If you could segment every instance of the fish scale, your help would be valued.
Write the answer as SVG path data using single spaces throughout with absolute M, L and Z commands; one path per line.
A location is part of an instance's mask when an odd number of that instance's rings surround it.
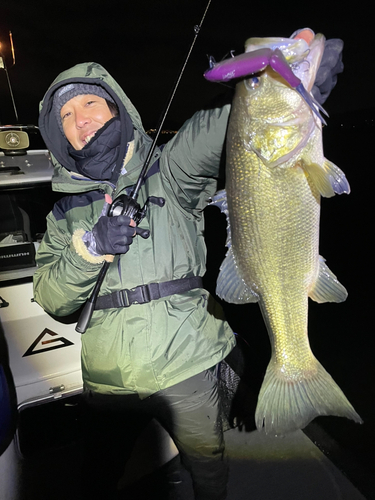
M 235 150 L 233 159 L 230 151 L 228 155 L 228 161 L 232 166 L 227 175 L 227 187 L 228 205 L 232 227 L 242 227 L 241 231 L 232 231 L 232 246 L 235 259 L 243 273 L 244 280 L 258 291 L 263 315 L 267 317 L 272 336 L 275 340 L 274 347 L 276 362 L 284 370 L 285 376 L 294 376 L 287 369 L 290 364 L 294 365 L 297 357 L 301 366 L 301 359 L 305 359 L 302 368 L 310 368 L 312 355 L 307 342 L 307 292 L 313 280 L 318 260 L 318 226 L 320 207 L 307 182 L 305 174 L 300 168 L 283 171 L 263 165 L 259 172 L 258 157 L 253 153 L 248 153 L 242 148 L 239 155 Z M 235 172 L 247 165 L 246 182 L 237 183 L 237 173 L 232 177 L 231 173 Z M 294 349 L 289 349 L 289 363 L 284 359 L 285 345 L 294 345 Z M 247 199 L 245 211 L 239 200 Z M 247 211 L 252 215 L 243 223 Z M 232 192 L 236 192 L 240 195 L 232 198 Z M 288 196 L 288 192 L 299 196 Z M 230 139 L 231 128 L 227 134 Z
M 347 292 L 319 255 L 320 195 L 330 197 L 336 193 L 351 191 L 342 170 L 324 158 L 321 125 L 308 102 L 278 74 L 269 66 L 262 72 L 237 82 L 227 134 L 226 190 L 218 193 L 213 200 L 227 216 L 228 226 L 227 255 L 220 269 L 217 286 L 217 294 L 226 301 L 237 303 L 258 302 L 268 331 L 272 354 L 259 395 L 255 418 L 258 429 L 273 434 L 282 434 L 302 428 L 318 415 L 331 415 L 344 416 L 361 423 L 360 418 L 341 390 L 311 352 L 308 337 L 308 296 L 319 302 L 340 302 L 346 299 Z M 324 35 L 316 35 L 312 40 L 309 52 L 304 50 L 301 56 L 309 70 L 304 72 L 304 82 L 312 86 L 324 46 Z M 259 40 L 267 47 L 267 39 L 256 39 L 255 47 Z

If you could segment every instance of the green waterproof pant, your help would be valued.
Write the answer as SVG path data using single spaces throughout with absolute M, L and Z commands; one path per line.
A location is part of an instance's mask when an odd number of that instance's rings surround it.
M 217 374 L 217 369 L 213 368 L 190 378 L 180 383 L 142 399 L 135 395 L 126 396 L 106 395 L 90 392 L 84 393 L 83 404 L 84 439 L 85 444 L 84 463 L 84 499 L 108 499 L 116 498 L 117 484 L 124 471 L 125 464 L 130 456 L 136 440 L 149 421 L 154 418 L 168 431 L 180 453 L 181 462 L 191 474 L 196 500 L 225 500 L 228 474 L 228 465 L 224 453 L 224 443 L 220 410 Z

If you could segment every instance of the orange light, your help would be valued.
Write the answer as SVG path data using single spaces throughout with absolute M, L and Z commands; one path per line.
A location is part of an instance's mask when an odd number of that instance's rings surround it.
M 13 66 L 15 63 L 15 55 L 13 41 L 12 35 L 11 31 L 9 31 L 9 35 L 11 44 L 11 49 L 13 60 Z

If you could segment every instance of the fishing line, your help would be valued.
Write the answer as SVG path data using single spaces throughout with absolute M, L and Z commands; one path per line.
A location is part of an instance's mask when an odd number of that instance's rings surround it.
M 165 119 L 167 115 L 184 72 L 194 46 L 207 13 L 209 7 L 212 0 L 209 0 L 199 25 L 195 25 L 194 28 L 195 35 L 177 79 L 159 123 L 157 131 L 141 172 L 135 187 L 130 196 L 132 199 L 136 199 L 144 177 L 148 168 L 151 158 L 156 146 L 157 141 L 161 132 Z
M 156 133 L 136 184 L 130 195 L 121 195 L 121 200 L 114 200 L 109 211 L 109 215 L 118 215 L 123 214 L 128 215 L 137 222 L 137 226 L 145 215 L 146 211 L 147 201 L 142 209 L 136 201 L 140 189 L 142 185 L 153 154 L 166 117 L 187 64 L 212 0 L 208 0 L 208 2 L 199 25 L 194 26 L 195 35 L 192 42 L 168 101 L 162 116 Z M 81 334 L 85 333 L 91 319 L 99 293 L 101 285 L 109 268 L 111 262 L 113 262 L 114 256 L 107 255 L 101 269 L 96 283 L 92 293 L 86 302 L 79 317 L 75 330 Z M 148 200 L 161 206 L 164 206 L 164 199 L 151 196 Z M 146 239 L 149 235 L 149 231 L 145 230 L 140 230 L 139 235 Z

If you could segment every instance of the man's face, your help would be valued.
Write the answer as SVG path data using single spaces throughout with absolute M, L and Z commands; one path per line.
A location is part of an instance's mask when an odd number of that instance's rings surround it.
M 104 98 L 90 94 L 79 95 L 69 100 L 61 109 L 60 113 L 64 132 L 66 137 L 75 150 L 80 150 L 92 139 L 95 134 L 106 122 L 110 120 L 113 116 Z

